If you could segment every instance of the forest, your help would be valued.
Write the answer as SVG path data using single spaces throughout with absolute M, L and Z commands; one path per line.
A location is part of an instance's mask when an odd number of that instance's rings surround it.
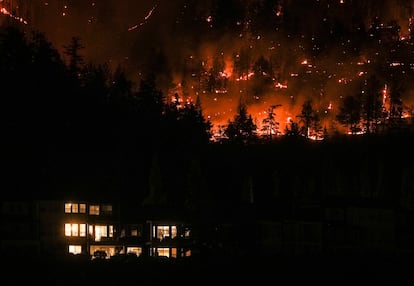
M 60 196 L 67 193 L 97 194 L 119 198 L 133 198 L 141 203 L 191 208 L 207 205 L 229 203 L 242 204 L 252 202 L 265 205 L 296 198 L 311 199 L 334 195 L 399 201 L 410 188 L 412 165 L 412 126 L 409 120 L 400 120 L 390 128 L 381 128 L 370 121 L 364 134 L 325 133 L 324 140 L 311 140 L 306 131 L 315 121 L 311 100 L 303 104 L 297 125 L 293 123 L 286 134 L 277 136 L 271 132 L 260 137 L 246 106 L 240 101 L 238 112 L 225 128 L 226 139 L 212 141 L 211 122 L 203 114 L 203 105 L 199 99 L 183 103 L 177 97 L 170 102 L 156 84 L 156 74 L 151 74 L 140 82 L 136 91 L 120 66 L 114 72 L 108 66 L 89 62 L 79 54 L 83 44 L 75 36 L 65 48 L 65 60 L 41 32 L 28 33 L 12 26 L 2 28 L 0 35 L 0 57 L 2 96 L 1 113 L 3 181 L 6 196 L 20 194 L 37 197 Z M 275 123 L 270 111 L 266 119 L 269 126 Z M 376 126 L 370 133 L 369 126 Z M 343 109 L 349 108 L 345 102 Z

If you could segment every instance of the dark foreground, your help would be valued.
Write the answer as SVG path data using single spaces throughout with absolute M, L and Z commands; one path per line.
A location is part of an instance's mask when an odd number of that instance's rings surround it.
M 362 285 L 413 285 L 414 279 L 412 259 L 387 257 L 322 257 L 300 257 L 228 258 L 190 258 L 185 260 L 149 259 L 138 259 L 134 261 L 83 261 L 78 259 L 62 260 L 45 259 L 10 261 L 3 264 L 1 285 L 146 285 L 234 285 L 240 283 L 244 285 Z

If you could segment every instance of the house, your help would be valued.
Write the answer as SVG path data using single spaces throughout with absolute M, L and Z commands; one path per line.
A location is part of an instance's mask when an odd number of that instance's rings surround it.
M 119 236 L 120 226 L 118 205 L 114 205 L 110 203 L 95 203 L 66 201 L 64 204 L 64 214 L 60 223 L 60 229 L 59 233 L 61 238 L 62 230 L 67 252 L 73 254 L 85 254 L 92 255 L 96 252 L 101 251 L 109 257 L 119 253 L 123 248 L 119 241 Z M 45 218 L 40 221 L 49 221 Z
M 191 226 L 184 222 L 171 221 L 165 220 L 149 220 L 146 222 L 151 231 L 149 238 L 149 256 L 159 256 L 175 258 L 186 257 L 191 256 L 192 247 L 191 232 Z
M 41 255 L 62 257 L 81 254 L 91 258 L 104 258 L 108 259 L 117 255 L 128 254 L 133 254 L 137 256 L 159 256 L 173 258 L 187 257 L 191 255 L 192 246 L 191 233 L 191 225 L 183 220 L 176 220 L 160 216 L 151 216 L 151 212 L 136 210 L 137 215 L 131 216 L 125 214 L 134 213 L 134 209 L 122 212 L 121 204 L 112 202 L 96 202 L 69 200 L 34 200 L 23 201 L 16 200 L 12 201 L 1 202 L 1 221 L 2 235 L 0 241 L 0 250 L 3 255 L 16 256 L 27 256 L 27 252 L 35 256 Z
M 26 257 L 37 256 L 64 257 L 76 255 L 93 259 L 103 258 L 108 259 L 126 255 L 133 257 L 159 257 L 176 259 L 199 255 L 208 257 L 223 256 L 236 257 L 246 255 L 264 256 L 285 255 L 290 256 L 316 254 L 340 255 L 353 254 L 359 255 L 376 254 L 412 254 L 414 249 L 409 241 L 413 237 L 412 224 L 412 211 L 401 208 L 397 208 L 390 203 L 352 199 L 348 200 L 330 198 L 318 203 L 298 203 L 290 216 L 283 216 L 277 213 L 277 209 L 257 211 L 253 206 L 228 209 L 216 208 L 214 214 L 198 219 L 182 211 L 168 208 L 142 206 L 114 200 L 97 201 L 87 200 L 7 200 L 0 202 L 1 219 L 0 254 L 4 257 Z

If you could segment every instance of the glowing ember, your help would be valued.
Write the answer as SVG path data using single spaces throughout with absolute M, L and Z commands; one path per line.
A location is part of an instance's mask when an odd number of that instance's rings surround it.
M 23 18 L 16 15 L 8 11 L 6 8 L 2 7 L 1 9 L 0 7 L 0 13 L 5 15 L 22 23 L 26 25 L 29 23 L 24 19 Z
M 144 21 L 140 22 L 140 23 L 130 27 L 129 29 L 128 27 L 128 31 L 130 31 L 134 30 L 143 25 L 147 23 L 148 20 L 151 16 L 155 10 L 157 8 L 158 4 L 155 4 L 152 8 L 147 14 L 144 18 Z

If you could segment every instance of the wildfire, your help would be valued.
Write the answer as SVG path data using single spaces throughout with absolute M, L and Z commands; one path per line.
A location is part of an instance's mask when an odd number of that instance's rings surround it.
M 2 7 L 0 9 L 0 13 L 9 17 L 22 23 L 26 25 L 28 24 L 28 21 L 23 18 L 16 15 L 7 10 L 6 8 Z
M 203 11 L 202 5 L 192 9 L 186 9 L 190 4 L 186 3 L 174 19 L 173 30 L 181 31 L 182 19 L 191 20 L 195 27 L 187 27 L 192 37 L 182 39 L 192 39 L 197 27 L 211 27 L 206 34 L 196 38 L 201 40 L 199 44 L 191 45 L 191 50 L 181 45 L 170 46 L 167 38 L 173 38 L 174 34 L 162 35 L 159 42 L 166 45 L 160 49 L 166 59 L 165 64 L 169 65 L 165 70 L 171 71 L 172 83 L 173 87 L 168 83 L 161 87 L 173 104 L 181 108 L 192 98 L 201 98 L 204 115 L 211 120 L 214 126 L 222 128 L 234 117 L 239 99 L 246 101 L 248 113 L 252 115 L 259 130 L 267 114 L 266 109 L 273 104 L 282 103 L 284 107 L 278 110 L 276 120 L 280 122 L 280 132 L 284 131 L 284 124 L 290 128 L 299 123 L 300 107 L 306 98 L 311 98 L 328 132 L 330 127 L 339 128 L 335 116 L 341 108 L 341 100 L 344 96 L 362 93 L 358 88 L 375 70 L 383 58 L 387 60 L 383 67 L 396 75 L 400 73 L 407 75 L 414 72 L 414 62 L 398 56 L 398 48 L 411 43 L 412 37 L 410 33 L 414 20 L 410 17 L 406 26 L 401 28 L 400 37 L 398 44 L 390 53 L 391 57 L 387 58 L 383 50 L 374 46 L 369 49 L 354 43 L 353 35 L 345 34 L 340 43 L 331 43 L 337 48 L 327 51 L 321 48 L 320 43 L 326 41 L 316 32 L 311 35 L 298 28 L 298 33 L 284 30 L 285 25 L 278 25 L 289 21 L 289 17 L 284 17 L 288 10 L 296 6 L 285 1 L 273 1 L 277 3 L 269 11 L 278 24 L 272 28 L 272 32 L 251 29 L 256 21 L 253 11 L 248 17 L 238 17 L 230 24 L 238 26 L 233 30 L 226 27 L 226 34 L 218 40 L 211 40 L 221 28 L 221 15 L 210 11 Z M 120 20 L 127 20 L 128 12 L 132 7 L 138 7 L 142 14 L 121 28 L 124 33 L 138 29 L 152 21 L 170 18 L 163 16 L 166 10 L 158 1 L 154 0 L 146 4 L 125 5 L 111 1 L 111 7 L 96 1 L 85 1 L 84 5 L 72 7 L 71 1 L 42 1 L 34 5 L 42 5 L 24 13 L 23 4 L 34 1 L 0 0 L 0 13 L 7 17 L 24 24 L 29 24 L 22 16 L 29 18 L 30 26 L 45 21 L 49 30 L 50 16 L 66 19 L 60 31 L 67 34 L 71 22 L 86 18 L 89 24 L 96 22 L 95 26 L 88 27 L 88 33 L 107 27 L 103 17 L 98 21 L 101 9 L 109 13 L 116 8 L 114 16 L 121 16 Z M 382 102 L 384 110 L 389 112 L 392 89 L 381 81 Z M 333 1 L 318 1 L 332 7 L 342 3 L 344 7 L 353 7 L 352 1 L 339 0 Z M 317 132 L 312 130 L 305 135 L 310 139 L 319 140 L 320 136 L 311 137 Z M 386 23 L 380 23 L 378 30 L 389 33 Z M 405 119 L 410 116 L 407 105 L 402 115 Z M 131 64 L 134 75 L 136 63 L 131 60 L 126 64 Z M 44 18 L 38 20 L 34 15 L 39 12 Z M 148 67 L 152 63 L 152 59 L 148 59 Z M 126 60 L 125 54 L 118 55 Z M 12 3 L 22 3 L 20 7 Z M 280 3 L 286 3 L 286 7 L 282 7 Z M 359 51 L 355 55 L 350 51 Z M 121 44 L 115 51 L 120 51 Z M 318 53 L 319 49 L 326 53 Z M 323 22 L 329 21 L 323 17 Z M 323 23 L 325 29 L 329 26 Z M 167 11 L 172 14 L 175 10 Z M 152 25 L 144 27 L 150 29 Z M 360 134 L 354 130 L 353 134 Z
M 146 16 L 145 16 L 143 21 L 138 24 L 132 26 L 128 28 L 128 31 L 130 31 L 134 30 L 143 25 L 147 23 L 148 20 L 152 15 L 156 8 L 157 8 L 158 4 L 156 4 L 151 8 L 153 9 L 150 9 Z

